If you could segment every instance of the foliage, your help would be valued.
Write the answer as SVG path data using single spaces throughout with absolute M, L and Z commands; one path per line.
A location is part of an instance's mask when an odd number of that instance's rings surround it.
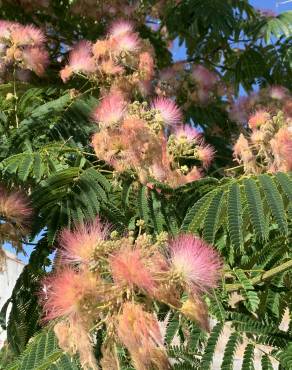
M 134 20 L 140 42 L 155 62 L 149 82 L 137 76 L 135 55 L 126 52 L 117 58 L 126 76 L 121 85 L 126 89 L 127 109 L 148 120 L 149 126 L 158 122 L 150 102 L 155 94 L 176 99 L 188 124 L 199 131 L 200 139 L 195 145 L 211 144 L 217 153 L 210 167 L 203 165 L 205 176 L 195 181 L 172 183 L 149 172 L 144 182 L 141 163 L 119 172 L 112 164 L 122 151 L 119 147 L 109 160 L 96 155 L 99 149 L 90 143 L 98 128 L 109 133 L 109 143 L 114 142 L 117 128 L 109 129 L 97 124 L 93 113 L 113 86 L 120 86 L 114 77 L 93 72 L 74 71 L 70 79 L 60 79 L 59 73 L 72 63 L 67 51 L 80 40 L 107 40 L 108 28 L 112 21 L 121 18 L 130 2 L 113 2 L 112 9 L 97 7 L 95 1 L 19 1 L 19 7 L 11 6 L 12 0 L 3 0 L 0 11 L 1 19 L 39 26 L 46 33 L 50 64 L 42 77 L 30 73 L 29 79 L 18 79 L 15 61 L 13 73 L 0 71 L 0 173 L 2 186 L 14 190 L 22 189 L 27 195 L 34 211 L 29 230 L 21 231 L 19 244 L 32 243 L 35 249 L 12 291 L 12 295 L 1 311 L 1 325 L 7 329 L 7 345 L 0 353 L 0 369 L 20 370 L 37 369 L 81 369 L 82 359 L 60 348 L 53 329 L 55 321 L 44 327 L 39 297 L 44 276 L 59 269 L 60 233 L 63 228 L 72 229 L 89 223 L 99 217 L 110 224 L 113 240 L 118 237 L 150 235 L 157 241 L 167 233 L 169 240 L 183 233 L 194 234 L 215 247 L 224 261 L 222 280 L 217 288 L 201 297 L 196 304 L 212 318 L 211 331 L 207 333 L 201 329 L 201 320 L 193 320 L 176 307 L 158 299 L 147 302 L 147 309 L 155 313 L 165 330 L 164 347 L 174 369 L 211 369 L 223 334 L 227 337 L 220 369 L 231 370 L 239 347 L 243 350 L 242 369 L 255 369 L 257 353 L 261 352 L 262 369 L 272 369 L 272 361 L 278 362 L 283 370 L 292 368 L 291 327 L 291 277 L 292 257 L 291 250 L 292 180 L 289 168 L 283 172 L 268 171 L 261 152 L 257 150 L 256 167 L 259 171 L 243 171 L 243 166 L 233 166 L 232 149 L 241 132 L 252 143 L 252 131 L 247 118 L 256 111 L 266 109 L 273 119 L 281 111 L 280 128 L 291 128 L 291 96 L 288 90 L 292 64 L 291 55 L 291 11 L 277 15 L 267 15 L 252 7 L 247 0 L 231 0 L 141 1 L 129 16 Z M 91 333 L 95 358 L 100 362 L 107 344 L 105 325 L 101 321 Z M 114 351 L 122 369 L 132 369 L 131 351 L 118 344 Z M 169 45 L 176 40 L 186 48 L 186 60 L 181 63 L 173 63 Z M 179 169 L 197 167 L 200 158 L 189 154 L 178 158 Z M 133 161 L 147 151 L 133 129 L 138 145 Z M 268 137 L 269 151 L 264 154 L 278 160 L 272 142 L 276 137 Z M 150 83 L 150 93 L 137 89 L 136 80 Z M 1 228 L 8 221 L 0 201 Z M 251 100 L 237 99 L 243 88 Z M 167 136 L 173 128 L 166 125 L 159 128 Z M 152 126 L 151 138 L 158 139 L 157 127 Z M 283 317 L 290 322 L 288 329 L 282 330 Z M 270 97 L 275 90 L 282 98 Z M 8 318 L 6 313 L 9 303 L 12 307 Z M 198 78 L 198 71 L 204 74 L 203 81 Z M 245 114 L 242 123 L 237 113 Z M 158 146 L 165 150 L 164 142 L 160 141 Z M 183 294 L 179 299 L 184 303 L 187 298 Z

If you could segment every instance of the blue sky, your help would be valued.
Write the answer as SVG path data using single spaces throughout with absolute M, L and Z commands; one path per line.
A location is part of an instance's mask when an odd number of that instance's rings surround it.
M 254 7 L 264 9 L 268 9 L 273 11 L 277 13 L 280 13 L 288 10 L 292 10 L 292 3 L 280 4 L 285 2 L 285 0 L 250 0 L 250 5 L 251 3 Z M 173 51 L 174 59 L 177 60 L 184 59 L 185 55 L 184 47 L 182 46 L 179 47 L 177 42 L 174 43 Z M 26 257 L 22 254 L 19 255 L 19 258 L 25 262 L 27 262 L 30 254 L 34 247 L 30 246 L 26 246 L 25 248 L 27 255 Z M 9 250 L 13 252 L 15 251 L 10 247 L 7 243 L 4 247 Z M 278 7 L 277 5 L 278 2 Z

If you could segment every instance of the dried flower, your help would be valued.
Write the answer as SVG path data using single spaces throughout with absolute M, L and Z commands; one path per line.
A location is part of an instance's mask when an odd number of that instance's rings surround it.
M 163 342 L 158 323 L 156 319 L 149 313 L 145 312 L 141 306 L 133 303 L 128 302 L 123 305 L 123 313 L 119 315 L 118 320 L 117 330 L 119 338 L 129 351 L 135 367 L 140 370 L 147 370 L 153 367 L 161 370 L 169 368 L 168 360 L 163 346 Z

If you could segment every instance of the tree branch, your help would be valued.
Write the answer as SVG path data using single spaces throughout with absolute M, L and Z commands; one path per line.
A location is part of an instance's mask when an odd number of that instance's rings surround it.
M 260 283 L 271 278 L 279 273 L 283 272 L 291 268 L 292 268 L 292 260 L 290 260 L 270 270 L 266 271 L 259 275 L 251 279 L 250 282 L 253 286 Z M 226 284 L 225 287 L 228 292 L 236 291 L 242 288 L 242 284 L 238 283 L 236 284 Z

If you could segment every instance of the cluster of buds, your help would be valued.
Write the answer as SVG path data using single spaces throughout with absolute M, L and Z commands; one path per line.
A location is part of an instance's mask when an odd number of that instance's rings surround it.
M 249 118 L 254 112 L 264 110 L 269 106 L 269 112 L 276 115 L 279 110 L 282 110 L 288 118 L 292 118 L 292 99 L 291 95 L 287 89 L 281 86 L 272 86 L 260 90 L 260 91 L 251 93 L 249 96 L 245 96 L 241 97 L 230 107 L 229 114 L 230 118 L 234 121 L 244 125 L 248 122 Z
M 32 209 L 27 198 L 22 193 L 17 191 L 11 192 L 7 191 L 4 187 L 0 187 L 0 240 L 2 245 L 6 242 L 10 243 L 15 247 L 17 251 L 22 251 L 22 241 L 24 237 L 28 234 L 29 230 L 29 226 L 32 215 Z M 0 254 L 0 259 L 2 260 L 1 256 L 2 252 Z
M 117 21 L 111 26 L 107 35 L 104 39 L 98 40 L 93 44 L 87 41 L 82 41 L 77 44 L 70 53 L 69 58 L 69 63 L 60 72 L 61 78 L 65 82 L 74 74 L 81 75 L 99 84 L 100 87 L 106 90 L 110 88 L 113 90 L 117 89 L 130 96 L 136 92 L 141 95 L 147 95 L 151 87 L 151 83 L 154 73 L 154 55 L 153 50 L 149 42 L 142 40 L 134 30 L 133 24 L 127 21 Z
M 44 279 L 41 295 L 44 311 L 44 320 L 57 320 L 55 332 L 63 349 L 72 353 L 79 352 L 83 368 L 97 368 L 92 352 L 90 335 L 102 328 L 106 328 L 102 349 L 103 357 L 100 363 L 103 369 L 118 369 L 117 348 L 123 346 L 128 350 L 135 369 L 169 369 L 169 361 L 164 346 L 159 324 L 155 315 L 155 302 L 162 302 L 188 319 L 194 320 L 204 329 L 208 329 L 208 312 L 203 296 L 218 285 L 222 266 L 219 255 L 210 245 L 190 234 L 183 234 L 169 240 L 167 233 L 161 233 L 154 239 L 149 235 L 141 233 L 136 237 L 132 234 L 121 237 L 108 226 L 97 219 L 93 224 L 80 226 L 72 230 L 65 229 L 61 234 L 60 241 L 61 248 L 55 270 L 52 275 Z
M 34 26 L 30 25 L 24 26 L 16 22 L 0 21 L 0 72 L 1 76 L 5 77 L 5 74 L 14 73 L 17 78 L 22 79 L 27 79 L 31 71 L 32 71 L 39 76 L 43 75 L 49 62 L 49 58 L 48 53 L 45 48 L 45 37 L 42 31 Z
M 201 178 L 202 169 L 209 166 L 214 156 L 214 149 L 210 146 L 205 144 L 203 139 L 196 129 L 186 125 L 182 125 L 182 113 L 176 104 L 170 99 L 162 97 L 154 99 L 149 105 L 146 101 L 142 103 L 136 102 L 128 103 L 120 90 L 110 92 L 103 99 L 92 115 L 94 120 L 99 124 L 100 131 L 93 136 L 92 143 L 97 157 L 112 166 L 117 174 L 131 171 L 138 176 L 139 181 L 145 184 L 151 183 L 151 179 L 167 184 L 173 188 Z
M 286 116 L 282 110 L 278 111 L 276 115 L 264 110 L 258 110 L 249 118 L 248 125 L 250 132 L 248 136 L 240 135 L 235 145 L 233 150 L 236 161 L 243 165 L 245 173 L 252 173 L 256 174 L 264 172 L 279 172 L 277 171 L 287 172 L 292 170 L 292 119 Z
M 166 96 L 171 97 L 175 95 L 180 96 L 180 100 L 184 101 L 185 107 L 195 104 L 198 105 L 206 105 L 217 100 L 218 96 L 226 95 L 227 93 L 226 88 L 219 79 L 218 74 L 201 65 L 182 62 L 178 62 L 173 65 L 161 71 L 158 77 L 155 92 L 160 96 Z

